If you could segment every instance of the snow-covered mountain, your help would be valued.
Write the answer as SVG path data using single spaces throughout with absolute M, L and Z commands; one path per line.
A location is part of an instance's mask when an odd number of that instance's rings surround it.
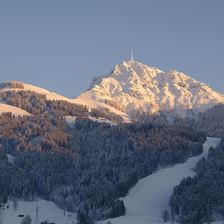
M 75 101 L 81 104 L 85 104 L 91 107 L 97 106 L 102 107 L 112 107 L 114 112 L 118 111 L 127 114 L 129 117 L 134 115 L 139 112 L 154 113 L 161 111 L 170 111 L 184 115 L 186 111 L 192 110 L 193 112 L 203 111 L 219 103 L 224 103 L 224 95 L 215 91 L 206 85 L 193 79 L 184 73 L 173 70 L 168 72 L 165 72 L 157 68 L 145 65 L 136 61 L 129 60 L 115 66 L 114 70 L 110 74 L 94 78 L 89 89 L 78 97 Z

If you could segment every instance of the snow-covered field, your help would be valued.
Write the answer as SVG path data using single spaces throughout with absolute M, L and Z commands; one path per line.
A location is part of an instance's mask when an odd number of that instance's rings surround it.
M 5 208 L 0 210 L 0 223 L 3 224 L 20 224 L 20 223 L 23 218 L 18 216 L 21 215 L 29 215 L 32 219 L 32 224 L 36 223 L 35 222 L 36 210 L 38 204 L 39 211 L 38 213 L 39 215 L 39 222 L 42 222 L 47 220 L 51 223 L 60 224 L 71 224 L 75 223 L 76 214 L 72 213 L 66 212 L 64 217 L 64 211 L 58 207 L 52 202 L 47 201 L 43 200 L 37 200 L 39 201 L 29 202 L 19 201 L 16 209 L 13 202 L 9 201 L 4 207 Z
M 140 180 L 135 187 L 132 188 L 129 193 L 124 199 L 126 210 L 125 216 L 120 217 L 104 221 L 98 223 L 106 223 L 109 221 L 113 224 L 159 224 L 163 223 L 161 216 L 162 211 L 169 210 L 169 198 L 175 185 L 179 184 L 184 177 L 191 176 L 195 174 L 192 169 L 196 164 L 203 156 L 207 156 L 209 148 L 212 146 L 217 146 L 221 140 L 217 138 L 207 138 L 207 140 L 204 144 L 204 149 L 202 154 L 198 156 L 190 158 L 183 164 L 178 164 L 172 167 L 160 170 L 155 173 Z

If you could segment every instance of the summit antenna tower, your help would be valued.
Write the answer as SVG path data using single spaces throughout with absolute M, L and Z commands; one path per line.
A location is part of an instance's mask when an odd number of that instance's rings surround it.
M 133 63 L 134 59 L 134 54 L 132 49 L 131 51 L 131 60 Z

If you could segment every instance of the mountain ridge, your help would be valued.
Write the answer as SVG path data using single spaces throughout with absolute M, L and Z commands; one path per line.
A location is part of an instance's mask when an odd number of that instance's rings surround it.
M 108 74 L 94 77 L 88 89 L 75 98 L 71 99 L 39 87 L 20 82 L 13 81 L 0 84 L 0 92 L 15 91 L 29 91 L 44 95 L 46 96 L 47 100 L 65 101 L 76 104 L 85 105 L 91 109 L 107 110 L 122 117 L 127 123 L 141 113 L 154 114 L 163 111 L 183 116 L 188 115 L 190 110 L 193 114 L 200 112 L 202 112 L 218 104 L 224 104 L 224 95 L 212 89 L 207 85 L 192 78 L 185 73 L 172 70 L 165 72 L 153 66 L 148 66 L 137 61 L 129 60 L 116 65 L 112 71 Z

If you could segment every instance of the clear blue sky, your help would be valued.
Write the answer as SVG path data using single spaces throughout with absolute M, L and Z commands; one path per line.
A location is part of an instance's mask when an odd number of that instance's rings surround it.
M 196 79 L 204 82 L 220 92 L 224 92 L 224 0 L 111 0 L 32 0 L 0 0 L 0 82 L 8 80 L 17 80 L 41 86 L 60 93 L 70 97 L 77 95 L 88 87 L 90 82 L 94 76 L 110 72 L 114 65 L 130 57 L 130 49 L 134 48 L 136 60 L 149 65 L 156 66 L 164 70 L 176 69 L 184 72 Z

